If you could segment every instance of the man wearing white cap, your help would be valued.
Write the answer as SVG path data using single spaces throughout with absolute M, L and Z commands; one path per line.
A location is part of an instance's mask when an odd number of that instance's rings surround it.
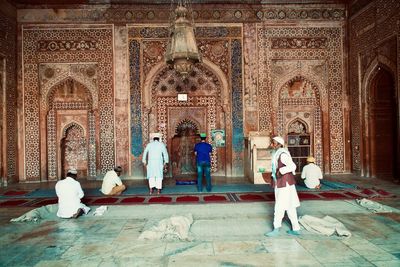
M 319 189 L 321 185 L 319 180 L 324 178 L 323 177 L 321 169 L 318 165 L 315 164 L 315 158 L 311 156 L 307 158 L 307 165 L 303 167 L 303 168 L 301 176 L 302 179 L 306 179 L 304 181 L 305 186 L 306 186 L 311 189 Z
M 121 175 L 122 171 L 122 167 L 118 166 L 112 170 L 108 171 L 105 175 L 103 179 L 102 185 L 101 192 L 106 195 L 121 195 L 122 193 L 126 188 L 126 187 L 122 182 L 119 176 Z
M 298 221 L 296 208 L 300 206 L 300 202 L 297 193 L 295 185 L 296 181 L 294 176 L 295 174 L 296 166 L 292 159 L 289 151 L 284 146 L 285 143 L 283 137 L 277 136 L 272 139 L 271 147 L 276 150 L 272 158 L 272 172 L 273 184 L 275 195 L 274 220 L 273 224 L 274 230 L 264 235 L 271 237 L 279 235 L 283 217 L 286 211 L 291 222 L 293 229 L 286 232 L 292 235 L 299 235 L 300 227 Z
M 147 170 L 147 178 L 149 181 L 149 191 L 151 195 L 153 192 L 153 188 L 157 188 L 157 193 L 160 194 L 162 187 L 163 173 L 164 165 L 168 164 L 169 160 L 168 153 L 166 147 L 164 143 L 160 142 L 161 137 L 161 133 L 152 133 L 153 141 L 147 144 L 143 154 L 142 162 L 146 166 Z
M 66 178 L 61 180 L 56 183 L 55 188 L 56 193 L 58 197 L 58 209 L 57 216 L 63 218 L 76 218 L 83 214 L 87 214 L 91 209 L 82 203 L 81 202 L 82 197 L 83 199 L 84 194 L 80 184 L 76 179 L 77 177 L 77 172 L 75 168 L 68 170 Z

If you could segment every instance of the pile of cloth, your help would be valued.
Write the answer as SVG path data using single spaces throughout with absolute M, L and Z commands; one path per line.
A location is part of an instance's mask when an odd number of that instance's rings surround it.
M 13 218 L 9 221 L 12 222 L 39 222 L 40 220 L 49 219 L 55 219 L 59 218 L 56 215 L 58 208 L 58 204 L 51 204 L 49 205 L 43 206 L 32 210 L 24 214 L 17 218 Z
M 143 232 L 138 238 L 140 240 L 189 240 L 189 232 L 191 225 L 193 222 L 193 218 L 192 214 L 188 214 L 181 216 L 172 216 L 168 218 L 163 219 L 156 224 L 151 227 Z
M 304 215 L 299 218 L 299 222 L 307 231 L 318 234 L 329 236 L 336 234 L 336 235 L 341 236 L 350 237 L 351 233 L 341 222 L 334 218 L 330 216 L 326 216 L 322 218 L 320 218 L 308 215 Z
M 361 206 L 373 212 L 374 213 L 383 213 L 390 212 L 388 213 L 395 212 L 399 212 L 397 209 L 390 207 L 368 199 L 362 198 L 364 199 L 357 199 L 356 202 L 357 203 Z

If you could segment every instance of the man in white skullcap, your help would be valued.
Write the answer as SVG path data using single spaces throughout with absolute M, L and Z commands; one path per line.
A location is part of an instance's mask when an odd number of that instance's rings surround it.
M 80 184 L 76 179 L 77 177 L 77 170 L 75 169 L 68 170 L 66 178 L 61 180 L 56 183 L 55 188 L 56 193 L 58 197 L 58 209 L 57 216 L 61 218 L 76 218 L 83 214 L 87 214 L 91 209 L 82 203 L 81 202 L 82 197 L 83 199 L 84 194 Z
M 315 158 L 311 156 L 307 158 L 307 165 L 303 167 L 302 173 L 301 174 L 301 178 L 304 179 L 304 185 L 309 188 L 312 189 L 319 189 L 321 185 L 319 180 L 323 179 L 323 177 L 321 169 L 318 165 L 315 164 Z
M 283 137 L 277 136 L 272 139 L 271 147 L 276 150 L 272 158 L 272 172 L 273 184 L 275 195 L 274 220 L 273 222 L 274 230 L 264 235 L 271 237 L 279 235 L 283 217 L 286 211 L 291 222 L 293 229 L 286 232 L 292 235 L 299 235 L 300 226 L 298 221 L 296 208 L 300 206 L 300 202 L 297 193 L 295 185 L 296 183 L 294 175 L 295 175 L 296 166 L 292 159 L 289 151 L 284 146 L 285 143 Z
M 149 181 L 149 193 L 152 194 L 153 192 L 153 188 L 157 188 L 157 193 L 160 194 L 162 187 L 163 173 L 164 165 L 168 164 L 169 160 L 168 153 L 165 144 L 160 141 L 161 137 L 161 133 L 152 133 L 153 140 L 149 143 L 147 145 L 144 151 L 142 161 L 145 166 L 147 170 L 147 176 L 146 176 Z
M 122 193 L 126 188 L 126 187 L 122 182 L 119 176 L 121 175 L 122 171 L 122 167 L 118 166 L 112 170 L 108 171 L 105 175 L 103 179 L 102 185 L 101 192 L 106 195 L 121 195 Z

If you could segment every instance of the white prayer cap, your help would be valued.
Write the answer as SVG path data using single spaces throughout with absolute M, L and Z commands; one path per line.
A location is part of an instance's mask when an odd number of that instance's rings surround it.
M 74 168 L 70 168 L 68 171 L 69 174 L 75 174 L 76 175 L 77 174 L 77 170 Z
M 150 135 L 150 139 L 156 138 L 160 138 L 161 139 L 162 138 L 162 134 L 158 132 L 156 133 L 151 133 Z
M 285 143 L 283 138 L 279 136 L 275 136 L 274 138 L 273 136 L 273 140 L 274 140 L 279 143 L 279 144 L 284 145 Z

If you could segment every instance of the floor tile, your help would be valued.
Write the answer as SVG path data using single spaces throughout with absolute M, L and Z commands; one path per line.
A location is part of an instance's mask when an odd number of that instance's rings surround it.
M 215 255 L 224 254 L 222 255 L 230 254 L 243 255 L 248 254 L 267 253 L 267 251 L 261 241 L 215 241 L 213 242 Z
M 177 255 L 181 256 L 192 255 L 203 255 L 207 256 L 214 255 L 214 251 L 213 244 L 210 242 L 172 242 L 174 243 L 169 243 L 166 245 L 165 256 L 170 256 Z

